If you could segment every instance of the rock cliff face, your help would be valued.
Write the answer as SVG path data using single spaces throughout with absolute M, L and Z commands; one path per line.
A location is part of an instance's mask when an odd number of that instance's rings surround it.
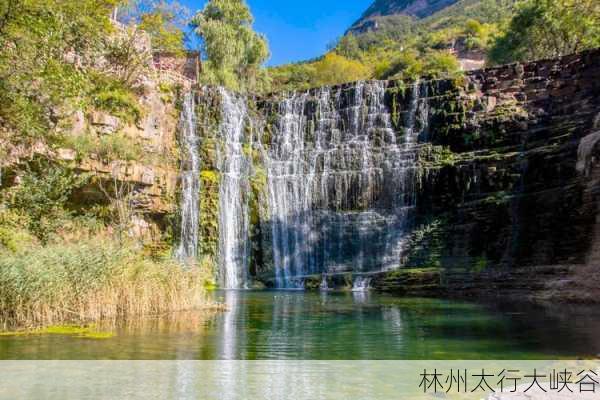
M 196 65 L 197 54 L 191 54 L 187 60 L 165 62 L 166 56 L 156 57 L 153 64 L 151 57 L 136 78 L 135 87 L 140 114 L 139 118 L 121 118 L 99 110 L 75 111 L 56 134 L 64 137 L 64 143 L 51 144 L 40 142 L 32 146 L 11 146 L 0 142 L 4 154 L 0 159 L 0 189 L 16 185 L 30 162 L 39 157 L 60 163 L 78 172 L 92 175 L 89 185 L 76 193 L 74 200 L 76 206 L 90 207 L 105 204 L 110 201 L 106 192 L 115 191 L 114 187 L 125 188 L 133 193 L 131 201 L 135 214 L 132 223 L 132 232 L 150 242 L 160 237 L 160 231 L 167 228 L 166 217 L 177 212 L 177 202 L 179 166 L 178 123 L 180 111 L 177 106 L 177 92 L 190 91 L 197 70 L 185 66 Z M 151 50 L 149 39 L 141 35 L 139 47 L 150 55 Z
M 367 82 L 313 90 L 306 93 L 274 96 L 236 108 L 236 126 L 246 121 L 233 142 L 227 128 L 214 129 L 224 118 L 231 126 L 231 106 L 223 108 L 222 93 L 208 96 L 202 115 L 212 121 L 203 128 L 203 189 L 202 203 L 219 203 L 219 209 L 238 210 L 234 219 L 249 238 L 239 241 L 229 267 L 241 269 L 239 275 L 280 287 L 351 285 L 359 288 L 369 283 L 379 289 L 419 293 L 486 288 L 552 290 L 551 281 L 575 279 L 581 265 L 597 262 L 599 170 L 598 159 L 600 108 L 600 50 L 561 59 L 475 71 L 457 80 L 406 82 Z M 206 206 L 202 207 L 216 228 L 201 241 L 217 257 L 224 243 L 218 249 L 216 236 L 227 220 Z M 233 173 L 231 159 L 236 161 L 235 178 L 240 190 L 216 193 L 215 185 Z
M 594 293 L 600 251 L 600 49 L 559 59 L 470 72 L 460 79 L 411 82 L 362 82 L 259 99 L 239 97 L 218 89 L 198 88 L 188 108 L 195 107 L 194 125 L 198 142 L 200 193 L 198 217 L 198 255 L 212 258 L 223 286 L 243 287 L 255 282 L 283 288 L 353 286 L 358 290 L 369 285 L 378 289 L 413 294 L 463 293 L 494 289 L 519 293 L 535 291 L 549 297 L 570 287 Z M 39 152 L 67 162 L 75 169 L 94 173 L 99 180 L 124 182 L 135 187 L 136 223 L 141 235 L 167 228 L 168 217 L 177 213 L 181 157 L 177 137 L 179 113 L 175 99 L 162 92 L 160 82 L 148 80 L 140 100 L 148 111 L 137 124 L 126 124 L 111 115 L 97 114 L 75 117 L 73 135 L 91 134 L 106 137 L 122 131 L 144 148 L 145 160 L 109 161 L 98 156 L 80 157 L 75 150 L 38 148 L 12 150 L 4 161 L 3 186 L 18 182 L 18 164 Z M 102 196 L 97 187 L 91 186 L 78 195 L 80 201 L 91 205 Z M 568 296 L 580 300 L 581 294 L 571 292 Z
M 430 100 L 432 112 L 428 142 L 421 152 L 420 163 L 425 169 L 417 202 L 416 233 L 425 232 L 415 237 L 407 265 L 442 267 L 448 288 L 490 287 L 546 289 L 551 276 L 564 278 L 577 273 L 572 265 L 597 264 L 598 194 L 598 122 L 600 118 L 600 51 L 594 51 L 553 61 L 543 61 L 522 65 L 518 64 L 468 73 L 465 85 L 452 97 L 452 90 L 443 90 Z M 548 265 L 560 267 L 529 268 Z

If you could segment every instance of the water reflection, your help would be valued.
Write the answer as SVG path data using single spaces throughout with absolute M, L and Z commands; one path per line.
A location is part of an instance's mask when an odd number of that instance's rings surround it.
M 482 367 L 491 372 L 499 368 L 498 362 L 474 361 L 415 361 L 411 362 L 341 361 L 170 361 L 80 362 L 74 361 L 52 362 L 0 362 L 0 375 L 3 382 L 0 399 L 42 399 L 55 400 L 92 398 L 113 399 L 222 399 L 241 400 L 252 399 L 275 400 L 286 399 L 305 400 L 370 399 L 407 399 L 422 400 L 436 398 L 429 395 L 424 396 L 419 387 L 415 371 L 433 368 L 439 371 L 448 371 L 452 369 L 467 370 L 468 377 L 480 373 Z M 599 369 L 598 362 L 560 361 L 510 361 L 511 367 L 521 371 L 547 371 L 560 366 L 569 370 Z M 473 393 L 451 393 L 442 397 L 448 399 L 475 400 L 488 397 L 480 391 Z M 580 394 L 567 392 L 561 399 L 588 399 L 596 398 L 593 393 Z M 513 398 L 548 399 L 548 394 L 539 392 L 536 396 L 532 392 Z M 245 373 L 233 380 L 221 372 L 236 369 Z M 180 387 L 182 373 L 186 378 L 185 387 Z M 528 388 L 525 383 L 520 389 Z
M 463 302 L 427 299 L 412 299 L 384 296 L 374 292 L 256 292 L 229 291 L 216 293 L 217 299 L 225 304 L 229 310 L 211 316 L 204 313 L 184 313 L 161 318 L 107 326 L 101 329 L 114 331 L 115 337 L 104 340 L 92 340 L 70 336 L 42 336 L 0 337 L 0 359 L 138 359 L 267 360 L 401 359 L 508 359 L 594 356 L 600 352 L 600 339 L 597 334 L 600 310 L 582 307 L 563 309 L 556 307 L 549 309 L 530 305 L 508 304 L 479 305 Z M 177 387 L 184 392 L 190 383 L 189 371 L 182 367 L 175 380 Z M 241 379 L 246 373 L 237 366 L 220 372 L 227 381 Z
M 361 290 L 359 291 L 353 290 L 352 293 L 353 300 L 355 304 L 363 304 L 368 302 L 369 298 L 369 292 L 365 290 Z

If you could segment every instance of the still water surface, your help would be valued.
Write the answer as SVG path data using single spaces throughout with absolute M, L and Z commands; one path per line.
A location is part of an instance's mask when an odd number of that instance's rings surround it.
M 207 316 L 203 313 L 186 313 L 164 318 L 124 323 L 111 327 L 102 327 L 114 331 L 114 336 L 107 339 L 94 339 L 55 335 L 0 337 L 0 359 L 51 359 L 214 360 L 277 360 L 440 359 L 546 359 L 590 357 L 600 354 L 600 312 L 580 306 L 576 308 L 541 307 L 519 304 L 476 304 L 459 301 L 403 298 L 372 293 L 238 292 L 216 292 L 216 298 L 228 305 L 229 311 Z

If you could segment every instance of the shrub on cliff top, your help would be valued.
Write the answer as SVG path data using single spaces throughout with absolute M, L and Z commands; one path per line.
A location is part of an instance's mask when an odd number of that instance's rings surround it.
M 350 60 L 331 51 L 320 60 L 314 64 L 315 72 L 313 83 L 318 86 L 339 84 L 342 83 L 368 79 L 371 74 L 371 70 L 366 66 L 360 62 L 354 60 Z
M 516 14 L 511 21 L 504 34 L 498 38 L 490 52 L 489 59 L 495 63 L 507 63 L 515 61 L 529 61 L 545 58 L 554 58 L 596 47 L 600 47 L 600 2 L 596 0 L 525 0 L 520 3 Z

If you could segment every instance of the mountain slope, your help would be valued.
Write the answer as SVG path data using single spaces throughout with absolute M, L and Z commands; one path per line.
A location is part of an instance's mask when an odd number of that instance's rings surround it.
M 349 30 L 349 32 L 358 33 L 363 33 L 372 30 L 376 30 L 379 21 L 382 17 L 397 16 L 407 16 L 419 19 L 426 18 L 447 7 L 456 3 L 459 0 L 376 0 L 365 12 L 358 21 L 355 22 Z

